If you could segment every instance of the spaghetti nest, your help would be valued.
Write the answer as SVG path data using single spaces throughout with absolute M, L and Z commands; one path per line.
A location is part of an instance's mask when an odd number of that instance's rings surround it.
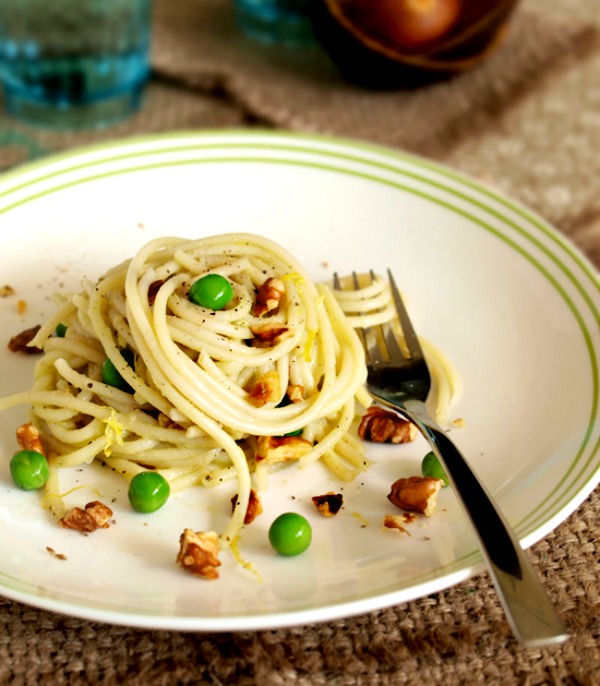
M 357 415 L 357 404 L 369 405 L 364 389 L 366 370 L 362 344 L 329 286 L 314 283 L 291 255 L 270 240 L 249 234 L 228 234 L 191 241 L 165 237 L 146 244 L 133 258 L 109 271 L 96 283 L 84 282 L 81 292 L 63 300 L 32 342 L 45 352 L 36 365 L 34 389 L 2 401 L 2 407 L 24 402 L 32 405 L 32 421 L 41 432 L 52 472 L 46 490 L 56 515 L 62 515 L 58 470 L 98 460 L 130 479 L 142 470 L 156 470 L 166 478 L 173 492 L 194 485 L 212 486 L 233 478 L 237 481 L 237 505 L 220 542 L 226 546 L 240 533 L 252 489 L 272 469 L 289 462 L 309 463 L 320 460 L 341 479 L 349 480 L 366 466 L 364 446 L 351 429 Z M 234 296 L 222 310 L 214 310 L 194 303 L 189 297 L 191 285 L 206 274 L 219 274 L 230 282 Z M 108 357 L 123 382 L 119 388 L 106 382 L 102 371 Z M 67 332 L 61 337 L 54 333 L 60 323 Z M 369 292 L 360 309 L 368 308 Z

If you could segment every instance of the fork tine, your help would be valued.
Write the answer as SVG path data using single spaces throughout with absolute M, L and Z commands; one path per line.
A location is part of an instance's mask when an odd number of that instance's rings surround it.
M 397 336 L 392 327 L 391 322 L 385 325 L 381 325 L 382 335 L 385 342 L 390 361 L 398 363 L 403 360 L 407 359 L 406 352 L 400 347 Z
M 367 361 L 373 363 L 378 363 L 383 362 L 384 358 L 381 354 L 377 338 L 372 328 L 357 327 L 367 358 Z M 355 290 L 359 290 L 361 286 L 358 279 L 358 276 L 354 270 L 352 274 L 353 285 Z
M 390 269 L 387 269 L 388 278 L 395 306 L 399 319 L 410 358 L 415 359 L 423 358 L 423 352 L 412 324 Z
M 390 324 L 367 327 L 356 327 L 363 346 L 369 363 L 383 363 L 394 360 L 397 364 L 406 359 L 406 351 L 400 346 L 396 334 Z M 391 292 L 402 329 L 410 359 L 418 359 L 423 357 L 420 345 L 400 296 L 399 292 L 390 270 L 388 269 L 388 274 Z M 333 285 L 336 290 L 341 290 L 342 286 L 338 273 L 333 272 Z M 353 271 L 351 275 L 354 289 L 358 291 L 361 287 L 357 273 Z M 370 277 L 372 284 L 375 280 L 375 273 L 370 269 Z
M 385 344 L 387 354 L 390 360 L 399 363 L 407 358 L 404 351 L 400 346 L 397 336 L 390 323 L 383 325 L 379 325 L 378 328 L 382 339 Z M 375 281 L 375 275 L 372 269 L 370 273 L 372 283 Z M 392 288 L 391 283 L 390 286 Z

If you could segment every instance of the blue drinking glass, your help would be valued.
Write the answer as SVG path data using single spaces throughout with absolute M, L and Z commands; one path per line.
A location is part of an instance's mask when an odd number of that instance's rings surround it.
M 310 0 L 235 0 L 235 7 L 238 26 L 243 33 L 257 41 L 264 44 L 276 44 L 294 47 L 306 47 L 316 42 L 309 14 L 309 8 Z
M 63 130 L 108 126 L 127 117 L 139 108 L 143 90 L 149 76 L 149 52 L 151 33 L 152 0 L 0 0 L 0 80 L 4 89 L 5 104 L 9 113 L 25 122 Z

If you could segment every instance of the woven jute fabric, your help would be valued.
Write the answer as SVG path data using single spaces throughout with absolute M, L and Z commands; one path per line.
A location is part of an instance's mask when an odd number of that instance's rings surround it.
M 232 6 L 219 0 L 159 2 L 152 61 L 158 71 L 202 88 L 219 87 L 261 120 L 281 128 L 349 136 L 400 147 L 430 156 L 442 156 L 466 134 L 472 137 L 475 130 L 496 117 L 499 110 L 511 105 L 522 91 L 531 86 L 541 75 L 565 60 L 582 54 L 591 44 L 595 31 L 592 23 L 521 9 L 516 13 L 504 45 L 481 66 L 451 81 L 415 90 L 376 91 L 353 86 L 342 79 L 324 51 L 318 49 L 297 51 L 258 45 L 254 41 L 240 39 Z
M 522 0 L 505 43 L 482 67 L 447 82 L 412 91 L 372 92 L 345 82 L 322 50 L 292 51 L 258 45 L 243 37 L 237 29 L 231 0 L 157 0 L 154 23 L 153 74 L 141 112 L 111 129 L 77 132 L 37 130 L 0 113 L 0 169 L 78 145 L 164 131 L 258 126 L 362 139 L 423 155 L 473 175 L 525 203 L 570 237 L 598 267 L 600 260 L 600 22 L 597 0 Z M 353 686 L 362 684 L 538 686 L 544 685 L 595 686 L 600 683 L 599 523 L 600 493 L 598 487 L 565 521 L 530 549 L 530 555 L 571 635 L 569 642 L 545 649 L 522 649 L 513 638 L 487 572 L 440 593 L 368 614 L 320 624 L 267 631 L 212 634 L 146 630 L 106 625 L 50 613 L 0 598 L 0 685 L 122 684 L 129 685 L 205 684 Z

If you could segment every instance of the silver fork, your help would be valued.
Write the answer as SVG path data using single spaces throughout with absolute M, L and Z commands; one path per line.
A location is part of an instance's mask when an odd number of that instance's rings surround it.
M 402 349 L 390 324 L 360 329 L 367 360 L 368 377 L 367 384 L 368 390 L 375 400 L 398 411 L 413 423 L 429 443 L 445 470 L 449 480 L 475 531 L 482 552 L 510 625 L 517 639 L 526 647 L 538 647 L 562 642 L 568 638 L 564 626 L 518 540 L 490 495 L 459 451 L 444 431 L 431 417 L 425 404 L 431 388 L 431 376 L 419 342 L 390 270 L 388 270 L 389 282 L 406 346 L 406 354 Z M 339 290 L 341 286 L 338 276 L 334 273 L 334 287 Z M 359 287 L 357 276 L 353 274 L 354 289 Z

